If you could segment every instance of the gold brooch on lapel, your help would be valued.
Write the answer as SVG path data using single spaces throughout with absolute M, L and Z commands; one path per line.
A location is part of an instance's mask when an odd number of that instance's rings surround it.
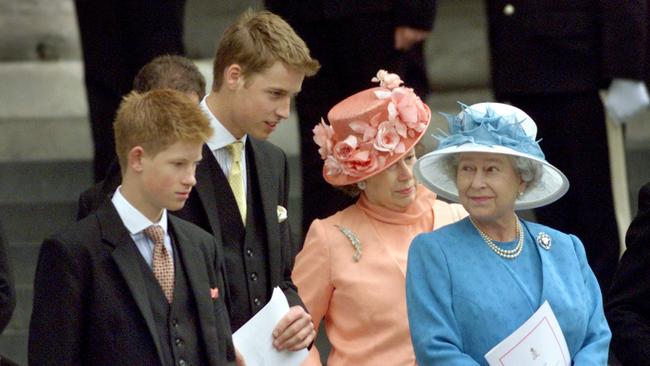
M 552 244 L 552 239 L 549 235 L 544 232 L 540 232 L 537 236 L 536 240 L 539 245 L 546 250 L 550 250 L 550 248 Z
M 288 217 L 286 208 L 280 205 L 277 206 L 277 211 L 278 223 L 281 223 L 287 220 L 287 216 Z
M 358 262 L 360 260 L 362 253 L 361 248 L 361 244 L 355 233 L 353 231 L 346 227 L 335 225 L 341 232 L 351 243 L 355 250 L 355 252 L 352 258 L 354 262 Z

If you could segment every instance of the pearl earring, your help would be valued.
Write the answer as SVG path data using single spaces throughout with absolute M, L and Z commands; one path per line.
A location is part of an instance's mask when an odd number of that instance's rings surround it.
M 365 181 L 362 181 L 357 183 L 357 188 L 361 190 L 365 190 L 367 186 Z

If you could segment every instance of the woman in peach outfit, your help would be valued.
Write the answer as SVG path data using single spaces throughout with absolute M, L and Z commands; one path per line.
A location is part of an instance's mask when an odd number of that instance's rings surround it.
M 411 241 L 417 234 L 429 231 L 458 220 L 467 214 L 462 207 L 437 200 L 436 195 L 416 182 L 413 175 L 413 167 L 416 161 L 414 148 L 425 132 L 431 117 L 429 109 L 411 89 L 400 86 L 401 81 L 397 75 L 380 71 L 374 81 L 380 82 L 380 87 L 368 89 L 347 98 L 332 108 L 328 114 L 329 126 L 323 122 L 314 128 L 314 139 L 324 161 L 323 176 L 327 182 L 359 197 L 355 204 L 323 220 L 315 220 L 308 231 L 303 249 L 297 256 L 292 278 L 317 328 L 323 319 L 332 348 L 327 361 L 328 366 L 349 365 L 416 365 L 415 357 L 409 334 L 405 294 L 405 278 L 408 249 Z M 321 365 L 317 348 L 313 346 L 305 365 Z

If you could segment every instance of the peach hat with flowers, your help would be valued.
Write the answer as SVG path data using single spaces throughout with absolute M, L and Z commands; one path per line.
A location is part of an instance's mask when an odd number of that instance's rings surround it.
M 381 172 L 403 157 L 423 136 L 430 122 L 431 112 L 427 105 L 414 93 L 413 89 L 402 86 L 403 82 L 398 75 L 389 73 L 381 69 L 371 82 L 379 82 L 379 86 L 359 92 L 341 101 L 330 110 L 327 117 L 330 125 L 322 120 L 313 130 L 315 143 L 319 146 L 319 154 L 324 161 L 323 176 L 326 181 L 335 186 L 344 186 L 364 180 Z

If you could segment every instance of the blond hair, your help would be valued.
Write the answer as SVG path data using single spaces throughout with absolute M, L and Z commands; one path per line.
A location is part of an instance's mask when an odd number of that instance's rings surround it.
M 115 135 L 116 151 L 123 174 L 128 163 L 128 154 L 135 146 L 142 146 L 147 154 L 154 156 L 161 151 L 178 141 L 199 143 L 207 141 L 212 136 L 213 131 L 207 118 L 195 103 L 194 103 L 181 92 L 169 89 L 158 89 L 144 93 L 132 92 L 123 98 L 119 108 L 113 125 Z
M 314 75 L 320 67 L 318 61 L 312 58 L 305 42 L 299 37 L 288 23 L 280 17 L 268 11 L 261 11 L 255 12 L 249 9 L 227 28 L 218 45 L 213 65 L 213 80 L 212 91 L 218 91 L 223 82 L 223 71 L 232 64 L 238 64 L 241 68 L 243 77 L 262 72 L 271 67 L 276 61 L 280 61 L 287 66 L 294 68 L 309 76 Z

